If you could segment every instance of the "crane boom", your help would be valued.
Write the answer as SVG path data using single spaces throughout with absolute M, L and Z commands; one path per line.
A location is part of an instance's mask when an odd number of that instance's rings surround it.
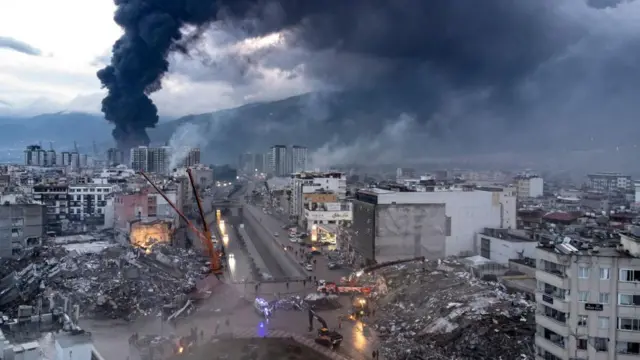
M 217 274 L 222 274 L 222 268 L 220 262 L 220 257 L 216 250 L 213 247 L 211 236 L 211 231 L 207 222 L 202 205 L 202 203 L 196 187 L 195 182 L 192 171 L 189 167 L 187 171 L 188 176 L 197 205 L 203 226 L 204 234 L 207 240 L 204 245 L 206 246 L 211 262 L 212 271 Z
M 173 203 L 164 193 L 144 172 L 140 171 L 139 174 L 145 178 L 145 179 L 163 198 L 185 222 L 190 229 L 195 233 L 205 245 L 210 244 L 213 251 L 212 247 L 210 235 L 208 237 L 196 228 L 193 224 Z M 208 255 L 209 255 L 211 264 L 211 271 L 216 275 L 221 273 L 222 271 L 219 258 L 215 252 L 211 251 Z M 209 250 L 209 246 L 207 246 L 207 250 Z

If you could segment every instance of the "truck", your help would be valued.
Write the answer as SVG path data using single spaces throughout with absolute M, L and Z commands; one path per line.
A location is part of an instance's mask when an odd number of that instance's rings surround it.
M 335 282 L 328 282 L 318 287 L 317 291 L 321 293 L 336 294 L 341 294 L 360 293 L 365 295 L 371 294 L 372 288 L 368 286 L 346 286 L 334 283 Z

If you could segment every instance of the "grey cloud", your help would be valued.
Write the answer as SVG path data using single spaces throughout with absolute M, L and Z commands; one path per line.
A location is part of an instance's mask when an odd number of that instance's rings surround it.
M 19 52 L 25 54 L 35 56 L 41 56 L 43 51 L 19 40 L 10 37 L 6 37 L 0 36 L 0 48 L 4 48 Z

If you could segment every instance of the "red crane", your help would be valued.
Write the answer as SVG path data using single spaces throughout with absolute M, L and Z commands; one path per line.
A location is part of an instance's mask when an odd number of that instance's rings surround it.
M 207 250 L 208 256 L 210 260 L 210 271 L 218 276 L 224 272 L 221 264 L 220 255 L 214 248 L 212 242 L 211 233 L 205 217 L 200 198 L 195 185 L 191 169 L 188 169 L 187 172 L 196 200 L 203 225 L 204 232 L 197 229 L 193 224 L 175 205 L 158 186 L 154 184 L 148 176 L 144 172 L 140 171 L 140 175 L 144 177 L 147 182 L 154 188 L 185 222 L 190 229 L 198 236 Z

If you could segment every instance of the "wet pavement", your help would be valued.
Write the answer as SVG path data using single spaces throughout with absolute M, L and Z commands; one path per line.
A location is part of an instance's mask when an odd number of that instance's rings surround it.
M 79 325 L 93 334 L 94 344 L 96 348 L 106 360 L 139 359 L 135 350 L 130 348 L 128 340 L 133 333 L 165 335 L 188 335 L 194 326 L 208 338 L 216 333 L 216 327 L 220 333 L 255 328 L 256 336 L 267 336 L 271 333 L 282 331 L 298 334 L 313 340 L 316 331 L 309 332 L 307 311 L 278 310 L 268 322 L 256 313 L 252 303 L 256 296 L 271 300 L 289 295 L 303 296 L 316 292 L 316 286 L 312 281 L 271 283 L 263 282 L 257 287 L 255 282 L 246 284 L 238 283 L 245 278 L 250 279 L 248 260 L 245 253 L 238 242 L 234 232 L 230 231 L 227 251 L 234 254 L 233 259 L 229 258 L 228 269 L 230 273 L 225 275 L 227 284 L 215 288 L 213 295 L 202 303 L 193 314 L 178 321 L 175 326 L 163 321 L 158 317 L 150 317 L 131 323 L 116 321 L 81 320 Z M 325 319 L 329 327 L 340 332 L 344 337 L 342 346 L 336 351 L 340 354 L 356 360 L 370 359 L 372 351 L 376 349 L 378 342 L 375 332 L 364 323 L 339 320 L 349 311 L 351 301 L 349 296 L 340 297 L 341 309 L 326 311 L 319 310 L 318 314 Z M 272 238 L 263 235 L 260 241 L 276 241 L 283 245 L 289 245 L 298 250 L 299 245 L 290 243 L 287 235 L 282 228 L 284 222 L 266 214 L 258 207 L 246 205 L 264 226 L 265 233 Z M 316 263 L 313 270 L 307 274 L 320 279 L 337 282 L 349 271 L 341 270 L 328 270 L 326 257 L 319 255 L 314 257 Z M 275 232 L 280 234 L 279 238 L 272 237 Z M 230 327 L 224 325 L 229 318 Z M 321 324 L 314 323 L 314 330 Z

